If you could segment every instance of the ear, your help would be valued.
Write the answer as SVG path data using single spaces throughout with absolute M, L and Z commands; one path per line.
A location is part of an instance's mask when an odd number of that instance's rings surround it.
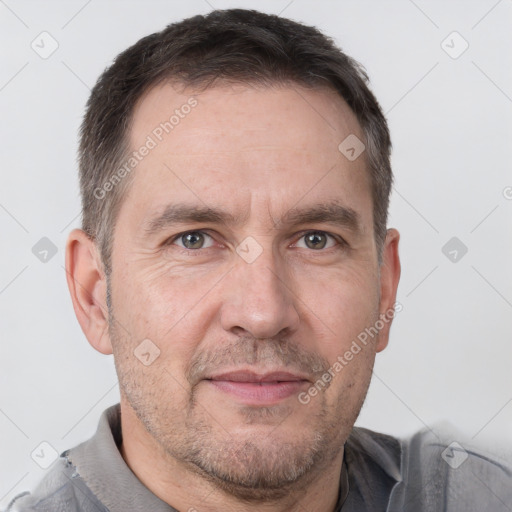
M 376 350 L 378 352 L 384 350 L 388 344 L 390 327 L 395 313 L 401 311 L 401 306 L 395 308 L 397 289 L 400 277 L 401 268 L 398 250 L 400 235 L 396 229 L 388 229 L 382 251 L 382 262 L 380 268 L 380 318 L 384 324 L 380 330 Z
M 75 229 L 69 235 L 66 247 L 66 274 L 68 287 L 70 292 L 75 313 L 82 329 L 92 347 L 104 354 L 113 354 L 108 331 L 108 311 L 106 303 L 106 297 L 107 287 L 106 278 L 96 244 L 83 230 Z

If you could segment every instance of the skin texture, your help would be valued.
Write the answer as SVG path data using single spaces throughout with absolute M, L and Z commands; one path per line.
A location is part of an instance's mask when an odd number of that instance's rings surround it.
M 92 347 L 105 354 L 113 353 L 120 384 L 123 434 L 122 454 L 129 467 L 152 492 L 178 510 L 217 511 L 333 511 L 338 496 L 343 446 L 359 413 L 369 385 L 375 354 L 387 346 L 390 322 L 305 405 L 298 400 L 299 391 L 306 392 L 348 350 L 357 336 L 394 306 L 400 271 L 397 230 L 389 229 L 379 266 L 373 231 L 373 211 L 365 153 L 351 163 L 337 147 L 351 133 L 363 140 L 361 128 L 347 104 L 332 91 L 286 86 L 268 88 L 224 84 L 199 93 L 165 83 L 148 91 L 137 105 L 131 130 L 131 148 L 140 148 L 155 128 L 193 97 L 198 103 L 137 165 L 117 219 L 112 254 L 112 272 L 107 283 L 96 244 L 78 229 L 70 234 L 67 250 L 68 282 L 78 320 Z M 248 402 L 212 384 L 210 377 L 238 369 L 256 372 L 287 371 L 302 378 L 292 395 L 263 404 Z M 171 204 L 217 208 L 231 214 L 234 222 L 188 221 L 173 225 L 151 222 Z M 357 213 L 358 227 L 326 221 L 285 223 L 288 212 L 334 203 Z M 133 352 L 148 338 L 150 354 L 160 354 L 147 366 Z M 106 311 L 107 284 L 111 295 L 111 309 Z M 242 255 L 258 256 L 249 263 Z

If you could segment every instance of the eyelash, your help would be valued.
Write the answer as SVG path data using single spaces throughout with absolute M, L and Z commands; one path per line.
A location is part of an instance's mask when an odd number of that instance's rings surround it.
M 302 232 L 298 238 L 299 241 L 305 237 L 305 236 L 318 233 L 323 234 L 335 241 L 337 245 L 324 249 L 320 249 L 316 251 L 313 249 L 309 249 L 313 253 L 318 253 L 327 252 L 333 249 L 346 249 L 349 247 L 347 242 L 343 238 L 321 230 L 310 230 Z M 163 244 L 167 246 L 173 245 L 175 241 L 190 233 L 200 233 L 213 239 L 215 238 L 204 230 L 190 230 L 178 234 L 172 237 Z M 196 249 L 188 249 L 184 247 L 177 246 L 181 251 L 191 255 L 194 253 L 200 253 L 205 250 L 212 249 L 211 247 Z

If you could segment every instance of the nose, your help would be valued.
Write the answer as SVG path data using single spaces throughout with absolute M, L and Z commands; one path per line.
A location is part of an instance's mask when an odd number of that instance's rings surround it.
M 223 301 L 221 311 L 221 324 L 224 330 L 242 336 L 249 336 L 260 339 L 289 335 L 297 329 L 299 324 L 299 317 L 296 307 L 297 298 L 294 294 L 290 281 L 287 277 L 283 264 L 279 265 L 272 253 L 271 248 L 266 248 L 255 262 L 248 263 L 242 259 L 238 260 L 234 269 L 230 272 L 224 285 Z

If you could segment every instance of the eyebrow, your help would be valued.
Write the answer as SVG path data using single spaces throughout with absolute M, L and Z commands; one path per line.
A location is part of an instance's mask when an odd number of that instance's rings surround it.
M 236 217 L 229 213 L 223 210 L 211 207 L 182 204 L 174 204 L 166 207 L 162 213 L 148 222 L 145 227 L 145 233 L 149 236 L 154 234 L 168 227 L 176 224 L 193 223 L 201 223 L 222 224 L 233 226 L 241 223 L 245 219 L 238 216 Z
M 163 212 L 146 223 L 144 229 L 146 235 L 150 236 L 176 224 L 197 223 L 222 224 L 229 226 L 238 226 L 247 220 L 249 214 L 235 216 L 224 210 L 212 207 L 183 204 L 173 204 L 166 207 Z M 361 233 L 361 226 L 360 215 L 353 209 L 336 202 L 332 202 L 301 208 L 295 207 L 286 212 L 280 219 L 274 222 L 274 227 L 282 226 L 289 227 L 303 224 L 324 223 L 336 225 L 347 228 L 357 234 Z
M 283 215 L 278 224 L 288 225 L 292 226 L 302 224 L 325 223 L 341 226 L 349 229 L 355 233 L 359 233 L 361 229 L 360 215 L 353 209 L 345 206 L 337 202 L 330 202 L 332 203 L 320 204 L 305 208 L 293 208 Z

